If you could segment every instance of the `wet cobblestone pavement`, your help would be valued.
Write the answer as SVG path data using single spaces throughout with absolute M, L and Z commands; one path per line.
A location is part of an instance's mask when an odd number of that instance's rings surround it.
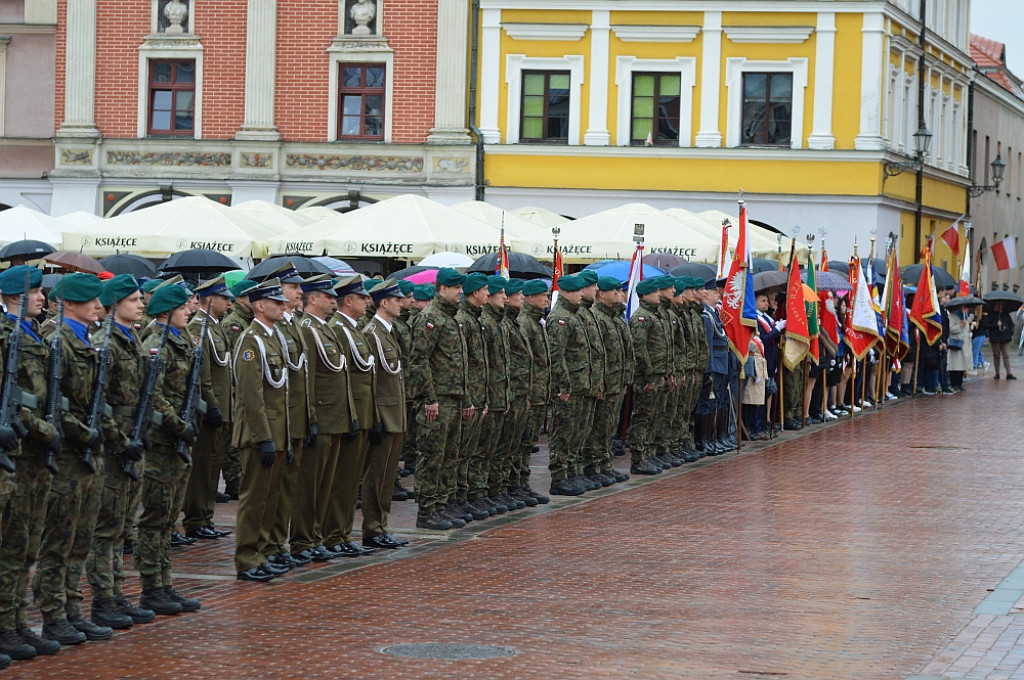
M 171 617 L 46 658 L 17 662 L 0 674 L 13 678 L 288 678 L 619 679 L 736 678 L 855 679 L 1024 678 L 1024 427 L 1021 423 L 1024 382 L 993 381 L 988 375 L 969 382 L 967 395 L 922 397 L 753 447 L 587 495 L 494 518 L 445 535 L 414 529 L 414 503 L 396 503 L 392 525 L 413 544 L 404 550 L 306 568 L 267 584 L 239 583 L 232 570 L 233 536 L 173 551 L 177 589 L 203 600 L 201 612 Z M 437 659 L 447 653 L 470 658 L 474 647 L 406 647 L 384 654 L 387 647 L 430 643 L 493 646 L 479 651 L 490 658 Z M 534 456 L 535 489 L 547 489 L 545 449 Z M 236 502 L 218 506 L 218 525 L 231 528 Z

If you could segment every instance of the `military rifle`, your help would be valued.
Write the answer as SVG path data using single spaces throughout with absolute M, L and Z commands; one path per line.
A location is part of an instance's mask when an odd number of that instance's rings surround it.
M 133 419 L 133 423 L 130 435 L 130 445 L 134 443 L 141 443 L 147 448 L 148 431 L 153 415 L 153 394 L 158 380 L 162 371 L 164 361 L 162 354 L 170 332 L 170 323 L 166 323 L 161 334 L 159 345 L 152 350 L 147 371 Z M 135 481 L 139 479 L 135 466 L 136 461 L 129 459 L 124 463 L 123 472 Z
M 26 318 L 31 271 L 25 274 L 25 286 L 20 298 L 19 313 L 15 328 L 8 337 L 8 345 L 5 357 L 3 379 L 0 389 L 0 430 L 4 431 L 4 439 L 10 442 L 16 442 L 29 434 L 20 419 L 20 409 L 22 405 L 23 392 L 17 383 L 17 376 L 22 340 L 25 334 L 22 325 Z M 10 473 L 15 473 L 15 466 L 7 453 L 15 448 L 0 448 L 0 468 Z
M 207 305 L 201 326 L 200 334 L 193 352 L 193 361 L 187 381 L 185 398 L 180 416 L 185 423 L 193 425 L 198 432 L 196 421 L 202 400 L 199 393 L 201 385 L 201 369 L 204 358 L 206 337 L 209 329 L 211 300 Z M 189 444 L 179 438 L 176 450 L 177 455 L 187 464 L 192 462 L 189 452 Z M 205 413 L 205 404 L 202 409 Z
M 61 335 L 64 316 L 64 299 L 58 296 L 57 302 L 56 329 L 51 340 L 49 359 L 47 387 L 47 398 L 44 419 L 59 432 L 61 431 L 61 421 L 64 397 L 61 393 L 63 343 Z M 56 452 L 48 448 L 45 457 L 45 465 L 50 472 L 56 475 L 59 471 L 55 460 Z
M 109 369 L 111 361 L 110 338 L 113 332 L 114 312 L 113 306 L 107 317 L 103 327 L 105 334 L 103 345 L 98 351 L 99 363 L 89 407 L 87 425 L 91 430 L 100 431 L 102 424 L 102 417 L 107 404 L 105 400 L 107 384 L 109 380 Z M 95 473 L 96 465 L 93 456 L 94 452 L 90 446 L 86 445 L 81 454 L 81 460 L 91 473 Z

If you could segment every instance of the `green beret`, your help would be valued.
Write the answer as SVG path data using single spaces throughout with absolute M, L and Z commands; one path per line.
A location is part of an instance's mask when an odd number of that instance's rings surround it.
M 465 294 L 470 294 L 482 288 L 488 284 L 488 277 L 486 274 L 479 272 L 475 272 L 467 275 L 462 285 L 464 295 Z
M 375 288 L 380 284 L 384 282 L 384 280 L 379 278 L 372 278 L 361 281 L 365 290 L 368 294 Z
M 451 268 L 446 267 L 438 270 L 436 280 L 436 284 L 452 287 L 460 286 L 464 283 L 466 276 Z
M 244 297 L 248 291 L 256 287 L 258 284 L 257 282 L 249 279 L 242 279 L 229 289 L 232 294 L 236 297 Z
M 558 285 L 559 289 L 569 292 L 579 291 L 586 285 L 585 281 L 577 275 L 573 274 L 574 275 L 564 275 L 558 279 Z
M 158 278 L 148 279 L 141 287 L 142 292 L 148 293 L 152 292 L 164 282 Z
M 4 295 L 11 296 L 20 295 L 25 292 L 25 282 L 27 273 L 29 282 L 28 287 L 30 289 L 42 287 L 42 272 L 38 268 L 26 265 L 20 265 L 11 267 L 0 274 L 0 292 Z
M 511 295 L 522 292 L 525 281 L 521 279 L 514 278 L 510 278 L 505 287 L 505 291 L 507 295 Z
M 60 296 L 66 301 L 73 302 L 87 302 L 98 298 L 102 290 L 102 282 L 93 274 L 75 272 L 66 276 L 62 279 Z
M 496 275 L 487 276 L 487 285 L 489 294 L 493 295 L 505 290 L 508 281 L 503 277 Z
M 584 281 L 586 286 L 597 284 L 599 283 L 599 275 L 594 270 L 588 269 L 584 269 L 576 274 Z
M 548 286 L 542 279 L 533 279 L 524 283 L 523 290 L 524 295 L 529 296 L 548 292 Z
M 137 280 L 130 274 L 124 273 L 116 276 L 105 282 L 100 296 L 100 300 L 103 305 L 108 307 L 131 295 L 139 290 Z
M 621 290 L 622 286 L 622 282 L 613 277 L 605 276 L 600 276 L 597 281 L 598 288 L 602 291 Z
M 687 276 L 688 283 L 687 288 L 689 289 L 698 290 L 702 289 L 704 285 L 704 281 L 697 277 L 693 277 Z
M 681 293 L 687 289 L 688 284 L 687 277 L 680 276 L 675 278 L 674 287 L 674 291 L 676 295 Z
M 653 278 L 658 282 L 658 289 L 661 290 L 661 289 L 674 288 L 675 282 L 675 278 L 671 276 L 667 275 L 664 275 Z
M 431 284 L 419 284 L 415 286 L 413 293 L 414 300 L 423 301 L 428 301 L 433 299 L 435 295 L 435 287 Z
M 653 292 L 658 292 L 661 288 L 661 277 L 654 277 L 642 280 L 637 284 L 636 289 L 637 295 L 642 297 Z
M 403 296 L 407 296 L 413 293 L 415 288 L 415 284 L 409 281 L 403 279 L 398 281 L 398 285 Z
M 154 291 L 147 308 L 150 315 L 153 316 L 169 312 L 185 304 L 191 295 L 185 288 L 175 285 L 163 286 Z

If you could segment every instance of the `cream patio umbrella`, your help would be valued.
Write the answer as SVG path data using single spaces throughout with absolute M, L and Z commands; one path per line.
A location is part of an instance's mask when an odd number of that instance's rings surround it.
M 302 207 L 296 210 L 295 213 L 304 217 L 311 217 L 315 221 L 339 214 L 339 211 L 333 209 L 326 206 L 314 205 L 315 206 Z
M 95 257 L 119 253 L 131 253 L 154 259 L 165 258 L 179 251 L 195 249 L 213 250 L 233 258 L 261 258 L 267 256 L 266 239 L 275 234 L 273 229 L 206 198 L 192 196 L 163 203 L 114 217 L 95 224 L 64 230 L 62 248 L 79 251 Z
M 572 220 L 545 208 L 528 206 L 515 209 L 512 212 L 518 216 L 541 227 L 546 229 L 563 224 Z
M 319 255 L 324 252 L 344 258 L 377 257 L 418 260 L 436 252 L 448 251 L 475 257 L 497 250 L 499 245 L 499 231 L 475 219 L 421 196 L 408 194 L 392 197 L 352 212 L 331 216 L 303 228 L 300 234 L 286 235 L 270 239 L 268 244 L 271 251 Z
M 76 211 L 55 217 L 59 222 L 63 223 L 64 228 L 79 227 L 86 226 L 100 222 L 105 219 L 92 213 L 84 211 Z
M 16 206 L 0 212 L 0 246 L 6 245 L 13 242 L 29 239 L 45 242 L 56 247 L 61 244 L 61 235 L 66 226 L 59 220 L 43 213 L 24 206 Z
M 751 253 L 753 257 L 777 260 L 779 244 L 777 233 L 752 223 L 748 220 L 748 232 L 751 243 Z M 730 230 L 729 235 L 730 249 L 734 248 L 738 237 L 738 217 L 718 210 L 706 210 L 695 215 L 717 230 L 718 238 L 721 239 L 721 227 L 723 219 L 729 219 L 733 226 Z M 796 249 L 796 256 L 806 260 L 808 249 L 807 245 L 797 240 Z M 784 259 L 788 262 L 790 238 L 783 236 L 782 247 Z M 677 209 L 669 209 L 670 213 Z
M 270 202 L 261 200 L 251 200 L 230 207 L 231 210 L 274 230 L 278 235 L 289 232 L 317 221 L 318 216 L 299 214 L 298 212 Z
M 634 235 L 636 224 L 644 225 L 644 246 L 646 252 L 664 252 L 682 256 L 694 261 L 711 261 L 717 257 L 719 242 L 698 230 L 646 204 L 628 204 L 569 222 L 561 225 L 558 244 L 564 263 L 587 263 L 607 259 L 622 260 L 631 258 L 635 248 Z M 551 260 L 553 256 L 552 237 L 544 230 L 534 237 L 516 239 L 514 248 L 543 260 Z
M 498 230 L 504 225 L 507 244 L 511 238 L 518 238 L 526 236 L 531 236 L 544 229 L 542 226 L 522 218 L 513 211 L 508 211 L 488 203 L 474 200 L 464 202 L 451 206 L 452 209 L 479 220 Z

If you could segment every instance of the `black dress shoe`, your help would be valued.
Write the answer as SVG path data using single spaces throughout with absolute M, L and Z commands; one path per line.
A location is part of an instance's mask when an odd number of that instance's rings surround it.
M 171 545 L 189 545 L 193 544 L 198 540 L 195 538 L 185 536 L 176 530 L 172 532 L 171 539 Z
M 290 553 L 290 557 L 297 566 L 305 566 L 315 559 L 308 548 L 304 550 L 293 553 Z
M 365 549 L 358 546 L 351 542 L 346 542 L 348 543 L 338 544 L 329 548 L 340 557 L 359 557 L 367 554 Z
M 199 539 L 218 539 L 222 536 L 214 530 L 207 526 L 202 526 L 194 530 L 187 532 L 186 536 L 190 538 Z
M 226 503 L 231 500 L 230 496 L 226 493 L 218 492 L 216 496 L 216 503 Z
M 283 552 L 269 556 L 268 561 L 274 565 L 281 567 L 285 567 L 292 569 L 300 566 L 298 562 L 292 558 L 290 554 Z
M 403 487 L 399 483 L 396 479 L 392 493 L 392 501 L 403 501 L 408 500 L 408 495 Z
M 798 430 L 802 429 L 802 425 L 799 420 L 792 418 L 785 419 L 784 426 L 786 430 Z
M 248 570 L 237 572 L 236 578 L 240 581 L 261 582 L 266 582 L 274 579 L 277 575 L 264 570 L 260 567 L 254 567 Z
M 387 534 L 381 534 L 361 539 L 363 546 L 372 548 L 389 549 L 397 549 L 402 547 L 402 545 Z
M 231 534 L 233 532 L 230 530 L 218 528 L 215 524 L 211 523 L 206 527 L 219 535 L 217 536 L 223 537 Z
M 318 546 L 308 550 L 314 562 L 326 562 L 337 556 L 334 553 L 323 546 Z
M 260 566 L 261 569 L 275 575 L 282 575 L 290 571 L 290 567 L 278 564 L 275 564 L 268 561 Z

